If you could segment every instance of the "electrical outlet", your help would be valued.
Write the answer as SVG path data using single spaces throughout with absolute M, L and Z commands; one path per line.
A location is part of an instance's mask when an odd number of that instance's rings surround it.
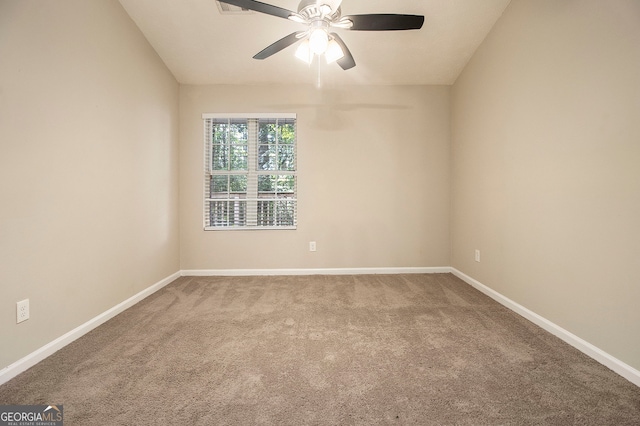
M 309 244 L 309 251 L 312 252 L 316 252 L 316 243 L 315 241 L 311 241 Z
M 29 299 L 27 299 L 17 302 L 17 318 L 16 316 L 17 323 L 20 323 L 29 319 Z
M 480 250 L 476 249 L 475 252 L 475 260 L 476 262 L 480 262 Z

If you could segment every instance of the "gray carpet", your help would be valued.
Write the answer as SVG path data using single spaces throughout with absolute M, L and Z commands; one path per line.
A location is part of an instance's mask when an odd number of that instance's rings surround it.
M 348 425 L 352 424 L 515 425 L 640 425 L 640 389 L 546 332 L 503 307 L 450 274 L 414 275 L 181 278 L 63 349 L 0 388 L 0 404 L 64 404 L 65 425 Z

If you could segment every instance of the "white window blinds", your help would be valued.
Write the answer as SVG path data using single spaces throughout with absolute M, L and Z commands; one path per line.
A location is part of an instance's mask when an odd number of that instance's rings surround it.
M 297 135 L 295 114 L 203 114 L 205 147 L 204 196 L 204 230 L 261 229 L 295 229 L 297 224 L 297 199 L 296 154 Z

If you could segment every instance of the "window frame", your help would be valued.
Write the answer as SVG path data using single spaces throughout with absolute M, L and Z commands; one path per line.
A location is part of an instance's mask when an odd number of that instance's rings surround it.
M 203 113 L 204 152 L 203 229 L 207 231 L 266 230 L 297 230 L 297 113 Z M 210 120 L 247 120 L 248 129 L 247 144 L 247 170 L 214 170 L 213 165 L 214 146 L 215 142 L 212 136 Z M 259 168 L 259 151 L 261 146 L 266 146 L 260 141 L 259 134 L 260 120 L 293 120 L 295 135 L 293 142 L 293 166 L 291 170 L 263 170 Z M 233 176 L 236 175 L 247 176 L 248 188 L 244 198 L 212 198 L 211 185 L 214 176 Z M 230 224 L 227 220 L 227 225 L 210 223 L 210 215 L 213 201 L 221 201 L 229 203 L 246 202 L 243 212 L 245 224 L 240 225 Z M 277 189 L 272 197 L 261 196 L 259 185 L 260 176 L 274 176 L 276 180 L 293 176 L 293 189 L 292 196 L 280 197 Z M 293 224 L 280 225 L 276 224 L 259 225 L 261 216 L 259 212 L 265 205 L 271 208 L 283 208 L 292 218 Z M 271 220 L 278 222 L 277 213 Z M 254 130 L 250 130 L 252 125 L 256 126 Z M 276 152 L 279 144 L 275 144 Z M 231 188 L 227 189 L 231 194 Z

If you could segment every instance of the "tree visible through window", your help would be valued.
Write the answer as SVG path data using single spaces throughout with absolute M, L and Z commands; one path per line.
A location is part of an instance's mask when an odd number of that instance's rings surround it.
M 296 116 L 291 114 L 257 114 L 238 116 L 204 114 L 205 130 L 205 229 L 295 229 L 297 221 L 296 160 Z

